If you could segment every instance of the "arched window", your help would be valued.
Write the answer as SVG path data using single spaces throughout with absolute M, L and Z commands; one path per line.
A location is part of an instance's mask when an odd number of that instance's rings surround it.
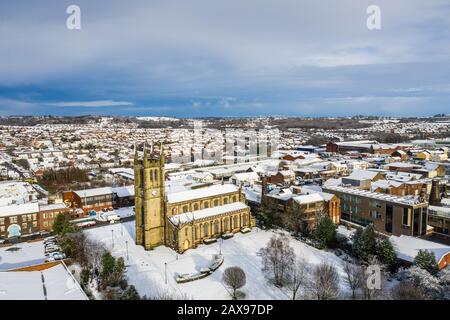
M 193 207 L 194 209 L 194 211 L 199 209 L 199 206 L 196 202 Z
M 219 203 L 218 199 L 215 199 L 214 202 L 214 207 L 218 206 L 219 204 Z
M 233 224 L 233 228 L 238 228 L 239 227 L 238 222 L 238 216 L 234 216 L 233 218 L 234 222 Z
M 203 226 L 203 228 L 204 230 L 203 229 L 204 236 L 208 236 L 208 225 L 206 222 Z
M 224 230 L 227 231 L 228 231 L 229 227 L 229 223 L 228 218 L 225 218 L 224 221 Z
M 194 233 L 195 240 L 196 239 L 200 238 L 199 237 L 198 230 L 198 226 L 195 226 Z
M 236 202 L 236 196 L 233 196 L 232 198 L 232 202 Z
M 243 225 L 246 226 L 247 224 L 247 214 L 244 214 L 243 217 Z
M 209 208 L 209 203 L 208 202 L 204 202 L 204 208 Z
M 219 227 L 219 222 L 217 221 L 215 221 L 214 226 L 214 233 L 216 234 L 220 232 Z
M 173 208 L 172 209 L 172 215 L 176 215 L 177 213 L 177 208 L 175 207 Z
M 185 213 L 189 211 L 188 208 L 188 206 L 186 205 L 184 206 L 183 207 L 183 213 Z
M 224 198 L 223 201 L 225 205 L 228 204 L 228 198 Z

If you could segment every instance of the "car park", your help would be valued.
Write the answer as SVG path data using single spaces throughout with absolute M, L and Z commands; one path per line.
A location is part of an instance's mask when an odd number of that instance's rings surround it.
M 60 255 L 56 255 L 49 257 L 44 261 L 46 262 L 50 262 L 54 261 L 63 260 L 65 256 L 64 257 L 61 253 Z
M 45 249 L 45 253 L 49 253 L 59 251 L 62 249 L 58 246 L 52 246 L 50 247 L 46 247 Z
M 63 253 L 58 251 L 59 252 L 53 252 L 48 254 L 48 257 L 58 258 L 65 259 L 66 257 L 67 256 Z

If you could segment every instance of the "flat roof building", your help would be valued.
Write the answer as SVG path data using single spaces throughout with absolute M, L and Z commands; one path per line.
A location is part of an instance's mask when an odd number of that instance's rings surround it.
M 324 192 L 332 193 L 341 199 L 341 218 L 364 226 L 373 224 L 376 230 L 379 232 L 391 235 L 398 235 L 419 236 L 426 235 L 427 231 L 428 215 L 428 202 L 417 196 L 408 196 L 402 197 L 386 194 L 368 191 L 355 188 L 338 186 L 327 186 L 323 188 Z

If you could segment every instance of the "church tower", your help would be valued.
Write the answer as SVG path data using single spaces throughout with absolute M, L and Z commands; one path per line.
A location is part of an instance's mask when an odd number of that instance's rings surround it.
M 134 157 L 135 195 L 136 233 L 136 245 L 143 245 L 146 250 L 150 250 L 160 245 L 165 244 L 165 234 L 164 234 L 166 218 L 165 215 L 164 194 L 164 157 L 163 146 L 161 142 L 160 147 L 160 153 L 156 154 L 153 150 L 153 145 L 149 152 L 145 143 L 144 146 L 143 158 L 140 159 L 136 148 Z

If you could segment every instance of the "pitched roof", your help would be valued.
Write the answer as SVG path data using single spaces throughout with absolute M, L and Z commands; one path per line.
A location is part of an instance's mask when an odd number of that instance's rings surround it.
M 112 188 L 110 187 L 103 187 L 101 188 L 95 188 L 91 189 L 81 190 L 74 191 L 74 193 L 78 195 L 80 198 L 89 197 L 99 196 L 103 195 L 112 194 L 113 192 Z
M 376 172 L 367 170 L 354 170 L 348 177 L 344 177 L 344 179 L 361 180 L 371 180 L 375 178 L 379 173 L 380 172 Z
M 420 250 L 425 250 L 435 253 L 436 261 L 438 262 L 447 255 L 450 254 L 450 246 L 409 236 L 402 235 L 400 236 L 391 236 L 389 239 L 393 245 L 398 257 L 403 260 L 413 262 L 419 251 Z
M 247 204 L 240 202 L 236 202 L 229 204 L 210 208 L 184 213 L 172 216 L 169 218 L 173 225 L 177 225 L 186 223 L 191 222 L 194 220 L 210 217 L 226 213 L 244 209 L 248 208 Z
M 322 197 L 322 195 L 318 193 L 314 193 L 312 194 L 300 195 L 292 198 L 294 201 L 300 204 L 306 204 L 320 202 L 324 201 L 324 197 Z
M 226 184 L 224 185 L 215 185 L 203 188 L 190 190 L 179 192 L 174 193 L 170 193 L 166 196 L 169 203 L 175 203 L 204 198 L 225 194 L 229 193 L 238 192 L 239 188 L 231 184 Z

